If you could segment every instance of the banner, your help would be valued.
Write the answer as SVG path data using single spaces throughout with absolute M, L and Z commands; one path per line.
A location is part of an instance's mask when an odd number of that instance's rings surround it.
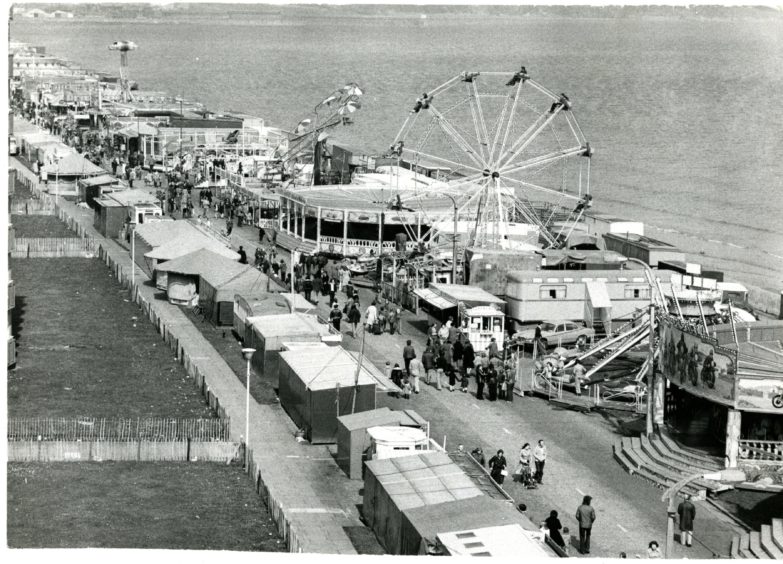
M 661 352 L 659 356 L 659 371 L 673 383 L 693 394 L 735 408 L 736 352 L 719 346 L 709 337 L 700 335 L 691 329 L 680 326 L 669 320 L 661 320 L 659 325 Z
M 741 377 L 738 384 L 737 401 L 737 408 L 741 410 L 783 414 L 783 382 L 781 379 L 767 378 L 759 378 Z

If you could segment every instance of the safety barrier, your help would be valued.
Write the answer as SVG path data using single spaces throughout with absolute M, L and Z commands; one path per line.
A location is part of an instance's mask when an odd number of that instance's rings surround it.
M 97 246 L 94 240 L 89 238 L 34 238 L 16 237 L 11 252 L 12 258 L 51 258 L 74 257 L 92 257 L 96 255 Z

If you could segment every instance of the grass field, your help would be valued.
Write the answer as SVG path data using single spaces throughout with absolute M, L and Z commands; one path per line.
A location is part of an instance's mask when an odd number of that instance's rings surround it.
M 12 215 L 11 219 L 16 237 L 35 238 L 78 238 L 77 234 L 73 231 L 69 230 L 66 223 L 52 215 Z
M 116 462 L 86 463 L 67 462 L 63 463 L 8 463 L 7 486 L 8 502 L 7 537 L 10 548 L 138 548 L 255 551 L 285 551 L 260 497 L 254 492 L 252 482 L 239 466 L 210 463 L 135 463 Z
M 113 278 L 109 269 L 97 259 L 75 258 L 49 259 L 15 259 L 10 262 L 16 283 L 16 306 L 13 313 L 14 331 L 18 340 L 16 369 L 8 373 L 8 416 L 13 417 L 157 417 L 214 417 L 199 391 L 140 309 L 128 300 L 128 293 Z

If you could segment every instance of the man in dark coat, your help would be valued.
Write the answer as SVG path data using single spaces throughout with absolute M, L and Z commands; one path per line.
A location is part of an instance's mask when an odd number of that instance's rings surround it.
M 411 340 L 407 340 L 406 345 L 403 350 L 403 357 L 405 368 L 406 374 L 410 377 L 410 366 L 411 360 L 417 356 Z
M 499 450 L 496 455 L 492 457 L 489 461 L 490 474 L 492 478 L 497 484 L 502 485 L 504 481 L 507 463 L 504 454 L 504 450 Z
M 575 517 L 579 524 L 580 544 L 580 552 L 583 554 L 590 554 L 590 544 L 591 530 L 596 517 L 595 511 L 591 504 L 592 496 L 586 495 L 583 499 L 582 503 L 577 509 Z
M 329 318 L 332 323 L 333 327 L 339 332 L 340 330 L 340 326 L 342 317 L 342 313 L 339 309 L 338 304 L 335 302 L 331 311 L 330 310 Z
M 682 544 L 689 547 L 692 546 L 692 534 L 696 511 L 694 504 L 690 500 L 690 496 L 686 494 L 684 501 L 679 504 L 677 511 L 679 518 L 679 526 L 681 533 L 680 539 Z

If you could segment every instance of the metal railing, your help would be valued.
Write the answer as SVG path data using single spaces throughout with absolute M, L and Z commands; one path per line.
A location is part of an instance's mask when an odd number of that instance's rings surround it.
M 739 441 L 739 455 L 742 460 L 748 460 L 779 463 L 783 464 L 783 441 L 755 440 L 746 439 Z

